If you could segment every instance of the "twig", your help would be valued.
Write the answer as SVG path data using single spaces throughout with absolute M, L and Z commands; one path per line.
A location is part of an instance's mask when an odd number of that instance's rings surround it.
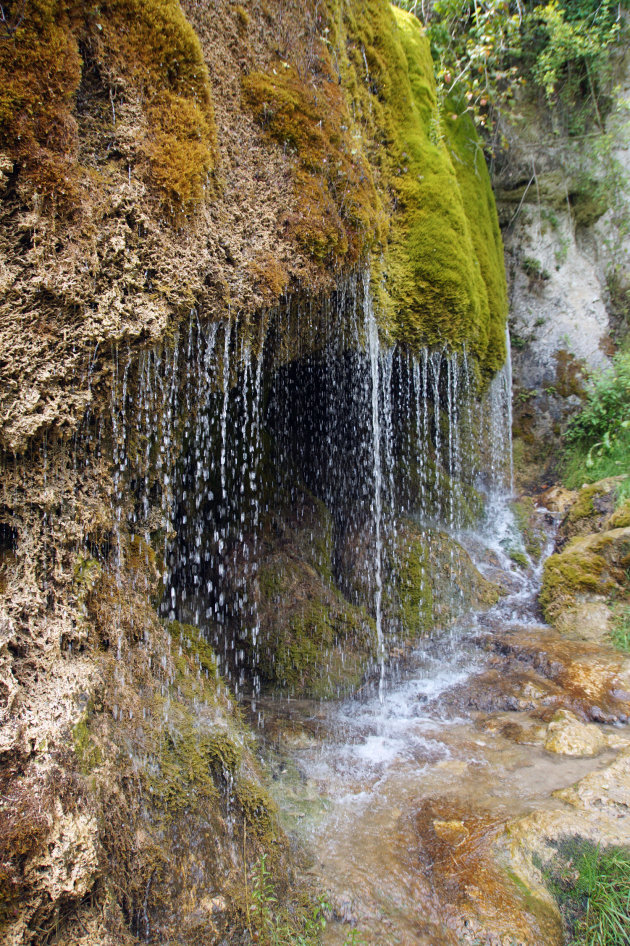
M 0 22 L 6 31 L 7 36 L 13 36 L 21 25 L 25 17 L 27 0 L 22 0 L 17 15 L 14 22 L 10 22 L 9 18 L 2 4 L 0 4 Z

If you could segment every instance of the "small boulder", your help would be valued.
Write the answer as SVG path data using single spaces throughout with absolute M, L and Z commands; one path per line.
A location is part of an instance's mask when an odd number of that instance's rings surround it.
M 563 755 L 578 757 L 588 757 L 598 755 L 607 745 L 606 738 L 595 724 L 586 724 L 568 710 L 559 710 L 554 716 L 548 726 L 544 747 L 547 751 Z

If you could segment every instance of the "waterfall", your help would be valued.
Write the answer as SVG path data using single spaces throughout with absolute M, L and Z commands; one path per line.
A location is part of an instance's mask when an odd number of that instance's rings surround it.
M 512 486 L 510 356 L 480 402 L 468 353 L 428 347 L 417 352 L 381 343 L 367 272 L 349 278 L 317 306 L 291 297 L 253 322 L 241 317 L 204 324 L 195 309 L 172 345 L 146 350 L 134 364 L 128 353 L 117 356 L 111 399 L 114 542 L 117 560 L 123 559 L 125 530 L 161 550 L 158 561 L 164 591 L 160 611 L 164 619 L 199 626 L 214 647 L 221 670 L 238 692 L 248 689 L 254 702 L 263 682 L 275 673 L 273 607 L 273 583 L 286 574 L 289 582 L 314 580 L 331 607 L 352 607 L 361 631 L 373 635 L 374 674 L 383 694 L 387 657 L 408 634 L 402 599 L 407 592 L 401 562 L 421 573 L 415 623 L 426 621 L 422 604 L 434 581 L 428 559 L 416 562 L 421 548 L 430 549 L 435 529 L 458 533 L 475 513 L 480 482 L 489 495 Z M 315 572 L 290 572 L 297 560 L 281 550 L 296 539 L 308 516 L 301 507 L 304 489 L 330 519 L 329 538 L 322 538 L 323 518 L 310 528 L 310 548 L 301 544 L 299 555 Z M 452 547 L 446 564 L 455 605 L 458 597 L 458 563 Z M 313 590 L 296 595 L 296 620 L 307 613 Z M 343 662 L 343 639 L 336 635 L 328 646 L 340 648 Z
M 374 604 L 379 666 L 380 664 L 379 695 L 382 700 L 385 669 L 385 648 L 382 625 L 382 593 L 383 589 L 382 574 L 382 480 L 380 406 L 379 401 L 380 386 L 379 373 L 379 362 L 380 350 L 377 326 L 373 310 L 369 282 L 369 272 L 365 272 L 363 283 L 371 382 L 372 439 L 374 492 L 373 503 L 375 546 L 374 555 L 375 589 Z

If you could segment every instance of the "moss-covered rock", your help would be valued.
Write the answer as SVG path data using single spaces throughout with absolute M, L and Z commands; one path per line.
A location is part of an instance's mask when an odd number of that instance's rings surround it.
M 397 335 L 417 345 L 448 341 L 455 346 L 466 342 L 489 374 L 501 366 L 505 357 L 504 331 L 507 303 L 501 236 L 484 155 L 472 123 L 466 115 L 458 116 L 455 102 L 438 102 L 428 41 L 416 17 L 393 7 L 409 76 L 397 73 L 393 48 L 387 64 L 394 75 L 385 95 L 388 108 L 388 129 L 394 143 L 390 182 L 402 212 L 395 215 L 385 260 L 386 290 L 393 309 Z
M 86 81 L 86 73 L 100 72 L 109 93 L 111 124 L 116 125 L 116 101 L 137 100 L 145 113 L 146 135 L 140 149 L 144 157 L 144 177 L 170 213 L 189 213 L 204 198 L 207 179 L 216 164 L 216 139 L 208 73 L 198 38 L 176 0 L 111 0 L 100 5 L 82 4 L 69 0 L 35 0 L 8 13 L 13 35 L 4 35 L 0 44 L 0 147 L 14 163 L 13 169 L 24 185 L 52 203 L 57 211 L 72 213 L 80 210 L 82 194 L 94 183 L 80 157 L 77 116 L 80 109 L 81 83 Z
M 264 682 L 295 695 L 307 695 L 321 698 L 345 695 L 357 689 L 376 658 L 376 641 L 373 621 L 364 609 L 351 605 L 328 579 L 307 563 L 279 553 L 263 567 L 260 576 L 261 608 L 261 635 L 258 651 L 259 666 Z
M 611 528 L 619 527 L 622 522 L 611 524 L 610 519 L 615 512 L 616 504 L 616 493 L 621 483 L 625 480 L 627 476 L 615 476 L 584 486 L 579 490 L 575 499 L 562 522 L 559 531 L 559 539 L 560 543 L 579 535 L 585 535 Z
M 374 242 L 380 242 L 385 221 L 380 198 L 375 188 L 371 169 L 351 130 L 352 120 L 328 50 L 322 46 L 317 73 L 305 76 L 299 74 L 296 68 L 281 60 L 277 62 L 270 74 L 252 73 L 243 79 L 244 98 L 265 134 L 296 156 L 294 185 L 299 208 L 289 223 L 297 241 L 318 261 L 346 265 L 355 263 Z
M 345 3 L 329 0 L 326 42 L 317 46 L 316 67 L 306 76 L 290 63 L 278 59 L 269 73 L 252 72 L 243 79 L 243 98 L 266 136 L 294 155 L 293 182 L 299 210 L 288 222 L 297 242 L 319 261 L 341 269 L 373 254 L 373 286 L 384 331 L 415 348 L 432 344 L 466 345 L 487 376 L 504 363 L 507 298 L 500 231 L 483 151 L 472 121 L 454 102 L 438 102 L 429 44 L 418 19 L 382 0 Z
M 556 623 L 563 611 L 569 610 L 586 597 L 607 596 L 613 593 L 628 594 L 628 580 L 627 571 L 630 566 L 630 528 L 620 528 L 601 533 L 577 537 L 570 541 L 563 551 L 553 555 L 545 562 L 540 600 L 546 619 L 552 624 Z

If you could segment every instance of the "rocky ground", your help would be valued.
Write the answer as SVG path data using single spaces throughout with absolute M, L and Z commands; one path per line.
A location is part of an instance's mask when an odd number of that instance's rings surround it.
M 479 614 L 474 630 L 460 641 L 476 671 L 438 696 L 410 696 L 392 691 L 392 710 L 359 703 L 336 712 L 309 705 L 268 706 L 264 732 L 276 763 L 276 794 L 288 824 L 304 836 L 314 853 L 316 877 L 332 891 L 333 917 L 325 942 L 343 943 L 354 924 L 368 943 L 510 946 L 555 946 L 567 941 L 563 919 L 547 885 L 544 872 L 577 837 L 600 845 L 630 844 L 630 656 L 613 646 L 610 634 L 617 610 L 629 599 L 627 507 L 614 510 L 617 479 L 570 493 L 556 488 L 524 504 L 529 511 L 529 547 L 541 553 L 551 518 L 559 522 L 554 551 L 544 565 L 542 593 L 548 625 L 534 600 L 516 605 L 513 615 L 496 607 Z M 568 555 L 588 561 L 591 578 L 569 595 L 554 579 Z M 444 673 L 444 642 L 436 644 L 425 687 Z M 501 565 L 487 553 L 484 568 L 499 582 Z M 591 555 L 594 546 L 606 553 Z

